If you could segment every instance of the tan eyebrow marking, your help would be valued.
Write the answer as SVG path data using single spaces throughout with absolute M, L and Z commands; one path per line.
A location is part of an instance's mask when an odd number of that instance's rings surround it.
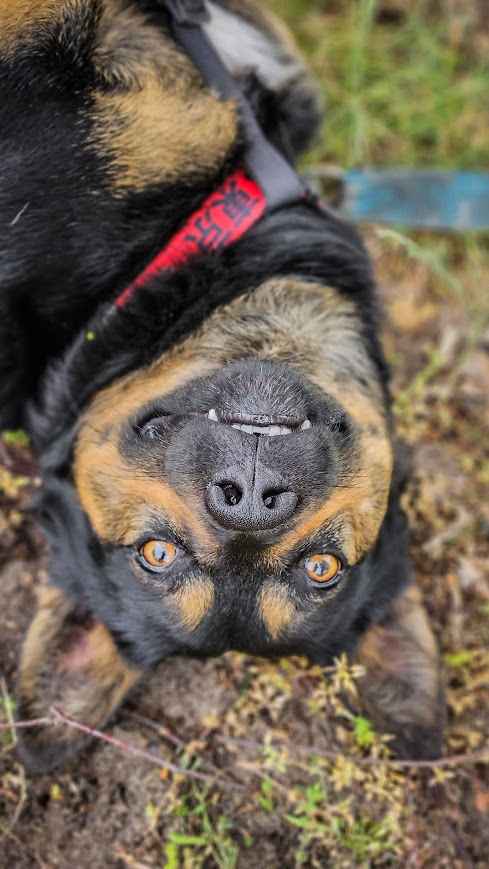
M 259 609 L 260 615 L 272 640 L 277 640 L 282 633 L 297 619 L 298 615 L 297 611 L 286 589 L 278 583 L 273 581 L 266 584 L 260 592 Z
M 191 631 L 196 630 L 199 625 L 212 608 L 215 598 L 214 586 L 210 580 L 206 579 L 192 579 L 189 584 L 184 585 L 175 593 L 173 603 L 183 627 Z

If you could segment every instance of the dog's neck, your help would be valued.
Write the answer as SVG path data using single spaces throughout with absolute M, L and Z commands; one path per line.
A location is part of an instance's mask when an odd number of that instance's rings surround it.
M 296 277 L 336 288 L 357 303 L 374 358 L 381 360 L 373 326 L 376 316 L 372 299 L 373 279 L 368 256 L 355 229 L 331 213 L 321 213 L 302 203 L 266 215 L 236 243 L 220 251 L 201 255 L 177 269 L 156 275 L 135 294 L 128 305 L 121 309 L 112 304 L 103 304 L 72 344 L 65 356 L 47 371 L 40 405 L 31 414 L 31 430 L 36 432 L 36 447 L 44 456 L 46 468 L 60 467 L 65 450 L 67 460 L 77 421 L 93 395 L 115 380 L 139 368 L 149 365 L 198 329 L 214 310 L 259 287 L 266 281 L 278 277 Z

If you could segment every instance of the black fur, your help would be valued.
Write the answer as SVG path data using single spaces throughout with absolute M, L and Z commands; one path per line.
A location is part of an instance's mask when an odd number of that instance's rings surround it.
M 224 560 L 214 566 L 216 604 L 194 631 L 185 631 L 165 596 L 170 589 L 137 579 L 133 547 L 101 543 L 81 508 L 72 480 L 72 453 L 81 415 L 97 392 L 123 375 L 148 365 L 201 325 L 217 307 L 255 289 L 272 277 L 291 276 L 332 287 L 354 303 L 361 325 L 361 339 L 372 361 L 389 416 L 388 374 L 378 337 L 378 315 L 371 264 L 357 232 L 332 212 L 301 203 L 268 215 L 234 247 L 197 259 L 175 273 L 155 278 L 136 294 L 125 309 L 117 312 L 110 304 L 224 177 L 242 164 L 244 144 L 241 135 L 213 177 L 185 178 L 185 182 L 116 194 L 110 187 L 111 158 L 92 145 L 94 93 L 115 86 L 98 78 L 92 60 L 102 3 L 92 0 L 81 17 L 71 9 L 59 26 L 44 30 L 35 44 L 21 38 L 14 56 L 0 56 L 0 212 L 5 226 L 0 249 L 0 427 L 26 424 L 40 458 L 44 484 L 37 508 L 51 548 L 50 579 L 70 598 L 108 627 L 122 655 L 132 664 L 147 670 L 167 655 L 216 655 L 230 648 L 266 655 L 301 653 L 324 665 L 342 651 L 352 651 L 370 625 L 380 622 L 409 580 L 405 521 L 399 507 L 398 486 L 393 482 L 388 509 L 377 540 L 361 562 L 345 569 L 342 583 L 332 594 L 310 590 L 303 569 L 293 557 L 278 581 L 285 583 L 292 578 L 297 601 L 315 601 L 305 627 L 293 626 L 283 639 L 272 642 L 257 614 L 256 602 L 265 574 L 248 554 L 256 543 L 249 539 L 224 547 Z M 293 158 L 307 144 L 318 124 L 317 104 L 306 88 L 274 95 L 251 77 L 247 88 L 262 124 L 282 151 Z M 340 427 L 329 436 L 334 454 L 340 455 L 346 434 Z M 322 496 L 333 479 L 323 474 Z M 159 4 L 140 2 L 139 7 L 150 11 Z M 158 528 L 159 535 L 172 536 L 172 528 Z M 181 581 L 177 571 L 171 591 Z

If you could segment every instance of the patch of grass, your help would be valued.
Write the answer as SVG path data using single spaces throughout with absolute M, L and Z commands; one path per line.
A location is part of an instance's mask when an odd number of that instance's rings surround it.
M 209 790 L 193 786 L 188 795 L 182 798 L 175 811 L 179 818 L 178 829 L 171 831 L 164 846 L 165 862 L 164 869 L 178 869 L 183 866 L 195 869 L 209 865 L 209 860 L 219 869 L 236 869 L 240 848 L 231 836 L 232 824 L 226 815 L 215 809 L 218 795 L 210 796 Z
M 485 51 L 470 51 L 464 43 L 454 37 L 473 13 L 473 3 L 460 10 L 456 22 L 453 15 L 433 14 L 433 4 L 425 0 L 402 4 L 398 16 L 383 16 L 384 0 L 290 0 L 287 4 L 271 0 L 271 6 L 292 28 L 325 95 L 326 101 L 325 121 L 316 145 L 306 157 L 307 164 L 328 163 L 347 169 L 354 167 L 427 167 L 486 171 L 489 164 L 488 110 L 489 65 Z M 489 273 L 489 231 L 460 235 L 407 233 L 402 235 L 386 228 L 378 233 L 386 246 L 398 245 L 410 260 L 424 261 L 432 273 L 442 296 L 450 300 L 462 299 L 470 317 L 488 322 L 487 284 Z
M 1 433 L 1 438 L 5 445 L 12 447 L 28 448 L 30 445 L 30 439 L 26 432 L 20 429 L 21 430 L 6 430 Z
M 360 748 L 367 748 L 373 745 L 375 740 L 375 733 L 371 723 L 368 719 L 362 716 L 355 716 L 353 720 L 354 728 L 354 736 L 356 744 Z
M 484 57 L 462 51 L 452 38 L 450 15 L 434 16 L 430 14 L 429 3 L 418 0 L 405 5 L 395 24 L 378 15 L 383 4 L 378 0 L 347 0 L 336 3 L 319 0 L 293 0 L 286 4 L 273 0 L 272 6 L 280 16 L 286 17 L 306 52 L 311 66 L 324 88 L 327 100 L 327 113 L 322 135 L 313 155 L 313 159 L 331 161 L 347 167 L 369 164 L 411 166 L 415 165 L 468 168 L 488 167 L 489 161 L 489 142 L 483 117 L 489 85 L 489 65 Z

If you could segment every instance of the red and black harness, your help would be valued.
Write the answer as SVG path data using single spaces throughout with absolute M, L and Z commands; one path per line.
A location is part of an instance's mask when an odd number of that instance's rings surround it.
M 139 290 L 156 276 L 182 266 L 198 255 L 218 251 L 233 244 L 248 232 L 265 214 L 291 204 L 306 203 L 321 208 L 301 179 L 279 151 L 268 141 L 260 127 L 249 103 L 211 44 L 201 26 L 208 18 L 205 0 L 164 0 L 161 5 L 169 19 L 173 36 L 195 64 L 208 84 L 224 99 L 232 100 L 238 105 L 245 143 L 243 166 L 227 177 L 222 183 L 187 220 L 180 229 L 146 267 L 116 298 L 115 309 L 122 310 Z

